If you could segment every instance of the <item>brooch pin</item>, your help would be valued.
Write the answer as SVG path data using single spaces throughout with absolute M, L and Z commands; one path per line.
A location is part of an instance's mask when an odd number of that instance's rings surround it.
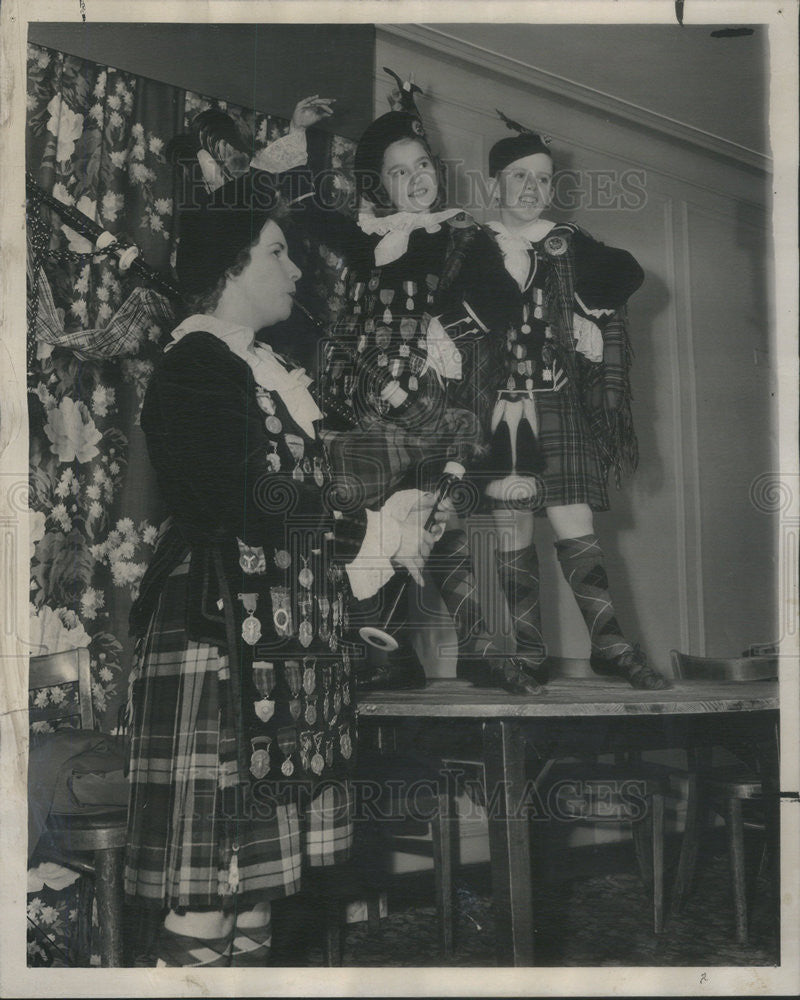
M 262 574 L 266 572 L 266 561 L 263 548 L 259 546 L 248 546 L 237 537 L 237 541 L 239 550 L 239 565 L 244 572 L 250 574 Z

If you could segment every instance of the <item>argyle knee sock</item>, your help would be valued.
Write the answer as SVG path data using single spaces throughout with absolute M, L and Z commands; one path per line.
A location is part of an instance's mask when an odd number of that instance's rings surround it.
M 156 967 L 229 967 L 231 958 L 231 933 L 219 938 L 201 938 L 176 933 L 162 926 L 156 944 Z
M 257 967 L 266 966 L 270 958 L 272 939 L 271 913 L 267 923 L 259 926 L 249 927 L 241 927 L 237 924 L 234 932 L 231 959 L 231 965 L 235 967 Z
M 591 658 L 598 661 L 613 661 L 632 651 L 632 646 L 624 637 L 617 621 L 610 593 L 602 549 L 595 534 L 591 534 L 575 538 L 557 540 L 555 544 L 558 559 L 563 573 L 572 590 L 589 632 L 591 643 Z
M 466 531 L 459 529 L 446 532 L 433 548 L 430 567 L 445 605 L 453 620 L 460 649 L 475 647 L 481 655 L 495 650 L 492 638 L 488 636 L 480 605 L 477 581 L 475 577 Z
M 525 548 L 509 551 L 496 551 L 495 556 L 499 581 L 508 605 L 517 653 L 532 668 L 540 668 L 547 656 L 541 628 L 539 565 L 536 547 L 532 544 Z

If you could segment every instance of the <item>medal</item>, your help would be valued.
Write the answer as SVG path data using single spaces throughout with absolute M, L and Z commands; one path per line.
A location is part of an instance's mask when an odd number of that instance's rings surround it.
M 311 462 L 307 456 L 302 459 L 302 467 L 304 474 L 311 474 L 312 470 Z
M 276 472 L 280 470 L 281 466 L 280 458 L 277 452 L 277 441 L 271 441 L 270 446 L 271 450 L 266 454 L 266 463 L 271 472 Z
M 335 714 L 337 715 L 341 709 L 342 701 L 342 697 L 339 689 L 338 688 L 334 691 L 333 700 L 333 706 Z
M 296 465 L 292 472 L 292 477 L 294 481 L 300 482 L 304 482 L 304 474 L 301 461 L 297 461 Z
M 418 381 L 417 376 L 412 374 L 408 380 L 408 387 L 410 391 L 415 392 L 418 390 L 419 385 Z
M 257 605 L 258 595 L 253 593 L 247 593 L 245 594 L 238 594 L 238 599 L 242 601 L 244 608 L 248 615 L 243 622 L 241 631 L 242 637 L 249 645 L 254 645 L 261 638 L 262 632 L 262 627 L 260 622 L 254 615 Z
M 250 762 L 250 772 L 256 780 L 260 780 L 264 778 L 269 771 L 271 766 L 270 755 L 270 745 L 272 741 L 272 737 L 261 736 L 251 739 L 252 752 Z
M 262 723 L 268 723 L 273 716 L 275 711 L 275 701 L 264 698 L 254 703 L 254 709 L 257 716 Z
M 316 661 L 311 657 L 304 659 L 304 668 L 302 680 L 302 685 L 304 690 L 308 696 L 312 695 L 316 688 L 316 669 L 315 671 Z
M 320 459 L 316 456 L 314 459 L 314 478 L 316 485 L 320 488 L 324 485 L 324 473 Z
M 304 717 L 307 723 L 308 724 L 313 726 L 316 722 L 317 718 L 317 712 L 315 704 L 312 700 L 307 700 L 307 702 Z
M 402 358 L 396 358 L 392 360 L 390 371 L 391 376 L 396 379 L 400 376 L 405 366 Z
M 275 669 L 273 663 L 264 661 L 254 661 L 252 665 L 253 673 L 253 682 L 259 693 L 268 698 L 275 686 L 276 680 Z
M 530 334 L 531 330 L 531 326 L 527 323 L 523 323 L 521 327 L 521 332 L 524 334 Z
M 409 317 L 405 317 L 400 320 L 400 332 L 401 338 L 405 341 L 410 341 L 415 335 L 417 327 L 417 323 L 416 319 Z
M 270 589 L 273 611 L 273 620 L 277 634 L 286 637 L 291 636 L 293 631 L 292 623 L 290 597 L 290 593 L 287 587 L 275 587 Z
M 391 341 L 392 333 L 391 329 L 390 329 L 385 326 L 381 326 L 375 333 L 375 340 L 376 346 L 383 350 L 385 350 L 389 345 Z
M 281 771 L 284 776 L 289 777 L 294 773 L 294 765 L 291 759 L 297 745 L 297 734 L 293 727 L 287 727 L 278 731 L 277 738 L 278 747 L 285 758 L 281 765 Z
M 364 323 L 364 332 L 368 334 L 374 332 L 375 328 L 375 322 L 374 317 L 369 317 Z
M 298 581 L 303 588 L 310 589 L 314 579 L 313 572 L 308 567 L 308 559 L 301 556 L 304 565 L 298 575 Z
M 379 286 L 380 280 L 380 270 L 373 270 L 370 277 L 368 285 L 370 291 L 375 292 Z
M 349 706 L 351 702 L 349 690 L 349 685 L 345 682 L 342 686 L 342 698 L 345 705 Z
M 340 751 L 342 756 L 345 760 L 349 760 L 352 755 L 352 742 L 349 731 L 349 727 L 343 727 L 340 731 Z
M 281 550 L 275 549 L 274 561 L 277 567 L 282 570 L 288 569 L 291 564 L 291 554 L 286 550 Z
M 323 596 L 317 596 L 317 602 L 320 614 L 319 635 L 323 641 L 327 640 L 329 634 L 328 617 L 330 610 L 330 603 L 327 597 Z
M 359 338 L 357 345 L 357 352 L 362 353 L 366 350 L 367 344 L 367 338 L 366 334 L 362 334 Z
M 237 536 L 237 542 L 239 550 L 239 565 L 244 572 L 250 574 L 263 574 L 266 570 L 266 564 L 264 550 L 259 546 L 249 546 L 244 543 Z
M 320 752 L 323 735 L 322 733 L 316 733 L 313 735 L 315 750 L 315 752 L 311 760 L 311 769 L 316 775 L 320 775 L 324 769 L 325 761 Z
M 518 359 L 524 359 L 527 355 L 527 348 L 522 344 L 514 344 L 514 351 L 513 349 L 514 356 Z
M 406 296 L 406 308 L 409 312 L 414 309 L 414 297 L 417 293 L 417 287 L 415 282 L 411 281 L 405 281 L 403 284 L 403 289 Z
M 388 357 L 385 353 L 381 353 L 377 359 L 377 366 L 384 367 L 388 365 Z
M 269 433 L 275 435 L 279 434 L 282 429 L 282 423 L 276 416 L 272 415 L 266 418 L 265 423 L 266 428 Z
M 434 298 L 434 294 L 438 286 L 439 280 L 438 276 L 434 274 L 426 274 L 426 285 L 428 290 L 427 303 L 432 303 Z
M 300 623 L 298 631 L 298 637 L 301 644 L 304 648 L 307 648 L 313 640 L 314 632 L 313 627 L 309 621 L 305 620 Z
M 537 305 L 534 309 L 534 318 L 539 319 L 543 318 L 543 311 L 542 307 Z
M 330 665 L 325 665 L 322 669 L 322 683 L 324 695 L 323 700 L 323 719 L 328 722 L 330 713 L 330 691 L 332 680 L 332 669 Z
M 310 767 L 311 733 L 306 731 L 300 734 L 300 758 L 303 769 L 307 771 Z
M 288 688 L 292 697 L 289 703 L 290 713 L 295 720 L 299 718 L 301 711 L 301 704 L 299 698 L 301 687 L 301 669 L 298 660 L 287 660 L 284 664 L 284 677 Z

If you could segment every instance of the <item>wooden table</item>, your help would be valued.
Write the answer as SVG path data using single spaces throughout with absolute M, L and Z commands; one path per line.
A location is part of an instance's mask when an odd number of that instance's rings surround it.
M 366 693 L 358 705 L 359 717 L 387 721 L 405 719 L 444 720 L 473 719 L 482 730 L 482 756 L 488 790 L 497 790 L 497 808 L 489 810 L 489 843 L 497 932 L 497 956 L 499 965 L 529 966 L 533 964 L 533 898 L 528 823 L 520 818 L 518 807 L 525 795 L 525 741 L 546 740 L 554 724 L 558 729 L 561 751 L 568 751 L 571 738 L 579 749 L 584 729 L 601 720 L 609 732 L 621 723 L 624 733 L 626 720 L 634 720 L 637 743 L 642 749 L 658 745 L 681 745 L 674 740 L 663 743 L 664 722 L 703 717 L 703 723 L 736 716 L 743 721 L 774 724 L 778 708 L 778 683 L 773 681 L 738 683 L 680 681 L 667 691 L 644 692 L 631 689 L 626 682 L 612 677 L 551 681 L 543 697 L 518 697 L 493 689 L 477 689 L 460 679 L 432 680 L 420 691 Z

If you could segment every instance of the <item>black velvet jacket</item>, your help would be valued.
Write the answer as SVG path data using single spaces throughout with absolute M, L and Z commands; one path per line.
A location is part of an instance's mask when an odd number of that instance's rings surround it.
M 163 356 L 149 383 L 140 419 L 161 492 L 171 522 L 146 573 L 131 618 L 133 634 L 143 636 L 166 577 L 188 554 L 190 558 L 186 627 L 189 638 L 218 645 L 229 652 L 234 699 L 240 707 L 241 771 L 250 769 L 251 746 L 272 746 L 272 766 L 280 778 L 277 736 L 294 726 L 303 767 L 294 779 L 332 776 L 349 759 L 350 721 L 350 661 L 343 644 L 349 589 L 345 565 L 354 558 L 364 540 L 366 512 L 357 510 L 334 511 L 336 494 L 321 441 L 309 437 L 291 417 L 279 394 L 259 388 L 249 365 L 210 332 L 188 333 Z

